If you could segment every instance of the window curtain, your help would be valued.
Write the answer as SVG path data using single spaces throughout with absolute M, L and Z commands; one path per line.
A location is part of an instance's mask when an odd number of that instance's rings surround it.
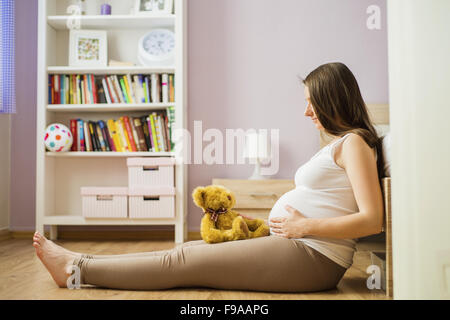
M 0 113 L 16 113 L 15 80 L 15 51 L 14 8 L 14 0 L 0 0 Z

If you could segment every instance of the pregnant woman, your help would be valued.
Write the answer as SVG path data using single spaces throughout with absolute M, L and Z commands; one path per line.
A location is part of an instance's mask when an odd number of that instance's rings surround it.
M 380 183 L 383 165 L 381 141 L 371 123 L 355 77 L 343 63 L 330 63 L 318 67 L 303 80 L 306 103 L 305 116 L 310 117 L 317 128 L 333 136 L 334 140 L 318 152 L 295 172 L 295 189 L 283 195 L 272 208 L 269 218 L 270 236 L 254 239 L 208 244 L 203 241 L 190 241 L 170 250 L 107 256 L 82 254 L 66 250 L 36 232 L 33 239 L 36 253 L 60 287 L 65 287 L 75 265 L 79 268 L 81 284 L 85 284 L 117 289 L 152 290 L 179 287 L 208 287 L 222 289 L 247 290 L 275 292 L 306 292 L 332 289 L 336 286 L 348 268 L 352 265 L 355 243 L 353 239 L 381 232 L 383 221 L 383 204 Z

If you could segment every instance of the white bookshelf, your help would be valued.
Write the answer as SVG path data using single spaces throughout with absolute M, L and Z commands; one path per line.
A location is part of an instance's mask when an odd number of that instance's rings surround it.
M 38 32 L 37 130 L 36 213 L 36 229 L 43 233 L 45 226 L 50 226 L 50 238 L 57 239 L 57 226 L 70 225 L 78 226 L 89 225 L 173 225 L 175 229 L 175 243 L 185 242 L 187 235 L 187 167 L 177 156 L 175 152 L 74 152 L 57 153 L 46 151 L 43 138 L 45 129 L 50 123 L 59 122 L 69 127 L 69 119 L 78 118 L 93 120 L 116 118 L 122 115 L 142 115 L 173 106 L 175 110 L 175 118 L 174 129 L 187 128 L 187 0 L 174 0 L 174 14 L 154 16 L 139 16 L 130 13 L 136 0 L 111 0 L 112 15 L 106 16 L 90 14 L 80 17 L 81 29 L 106 30 L 108 34 L 108 59 L 133 62 L 136 66 L 88 68 L 70 67 L 68 61 L 69 36 L 67 8 L 72 2 L 68 0 L 39 0 Z M 176 158 L 175 173 L 175 218 L 167 219 L 101 219 L 83 218 L 81 211 L 80 186 L 128 186 L 128 172 L 126 161 L 128 157 L 172 157 Z M 173 73 L 175 77 L 175 102 L 170 103 L 94 104 L 48 104 L 48 75 L 53 74 L 93 74 L 97 75 L 120 74 L 150 74 L 153 73 Z M 176 41 L 176 51 L 175 64 L 168 66 L 141 66 L 137 59 L 137 47 L 138 39 L 152 29 L 162 27 L 175 31 Z M 96 2 L 100 7 L 101 1 L 87 0 Z

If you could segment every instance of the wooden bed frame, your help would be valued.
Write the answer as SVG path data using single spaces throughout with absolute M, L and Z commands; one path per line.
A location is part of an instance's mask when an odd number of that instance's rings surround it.
M 391 196 L 391 177 L 386 177 L 382 179 L 382 189 L 384 204 L 385 215 L 383 231 L 385 232 L 386 236 L 386 295 L 393 298 L 393 279 L 392 256 L 392 243 Z M 389 125 L 389 104 L 367 104 L 367 106 L 372 122 L 376 125 Z M 321 131 L 320 134 L 320 148 L 328 144 L 333 138 Z

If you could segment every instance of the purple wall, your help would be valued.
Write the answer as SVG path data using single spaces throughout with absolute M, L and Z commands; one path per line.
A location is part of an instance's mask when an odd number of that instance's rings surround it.
M 36 112 L 37 86 L 36 82 L 37 72 L 37 23 L 38 1 L 28 0 L 15 1 L 16 18 L 15 22 L 16 42 L 16 93 L 17 113 L 11 116 L 11 181 L 10 230 L 33 230 L 35 225 L 36 143 Z
M 310 158 L 319 149 L 318 133 L 312 123 L 303 116 L 304 104 L 303 89 L 296 76 L 305 76 L 318 65 L 336 60 L 345 63 L 354 72 L 366 101 L 374 103 L 387 103 L 388 97 L 386 9 L 384 0 L 286 0 L 280 1 L 258 0 L 189 0 L 188 15 L 189 81 L 189 101 L 188 122 L 189 131 L 193 133 L 193 122 L 202 120 L 203 132 L 209 128 L 217 128 L 225 134 L 225 129 L 280 128 L 280 170 L 273 178 L 293 178 L 296 169 Z M 12 117 L 12 143 L 11 230 L 34 230 L 35 169 L 36 47 L 37 1 L 17 1 L 17 28 L 18 46 L 17 54 L 18 76 L 18 114 Z M 190 194 L 195 186 L 210 184 L 212 178 L 247 178 L 252 172 L 252 165 L 200 165 L 191 164 L 188 173 L 189 230 L 198 231 L 201 215 L 200 210 L 192 204 Z M 366 26 L 367 6 L 377 4 L 381 10 L 381 30 L 368 30 Z

